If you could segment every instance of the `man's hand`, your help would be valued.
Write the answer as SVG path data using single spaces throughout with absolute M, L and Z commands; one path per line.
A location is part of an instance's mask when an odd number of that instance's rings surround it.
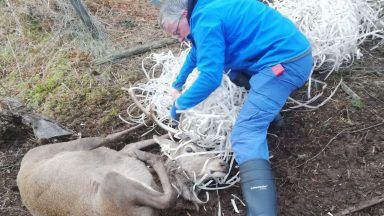
M 233 83 L 240 87 L 244 87 L 246 90 L 250 90 L 250 86 L 251 88 L 249 81 L 251 77 L 251 76 L 248 75 L 242 72 L 240 72 L 234 80 L 232 80 Z
M 172 101 L 174 101 L 181 95 L 181 91 L 174 88 L 171 88 L 171 93 Z

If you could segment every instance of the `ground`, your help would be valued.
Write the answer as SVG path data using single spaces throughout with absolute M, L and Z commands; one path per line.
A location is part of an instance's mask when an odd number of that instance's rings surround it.
M 384 54 L 384 46 L 374 50 L 365 49 L 363 58 L 355 62 L 353 66 L 333 73 L 327 80 L 330 89 L 334 89 L 340 80 L 361 98 L 352 98 L 340 87 L 329 102 L 315 110 L 301 109 L 283 112 L 285 124 L 281 129 L 271 129 L 269 137 L 270 148 L 272 156 L 271 160 L 277 186 L 278 204 L 281 215 L 327 215 L 336 213 L 365 201 L 384 196 Z M 94 90 L 80 93 L 73 89 L 70 93 L 79 98 L 70 100 L 62 96 L 58 98 L 69 104 L 69 107 L 58 105 L 46 105 L 49 98 L 37 105 L 31 102 L 32 94 L 22 94 L 20 90 L 9 87 L 5 82 L 11 82 L 11 79 L 4 79 L 10 73 L 8 67 L 16 67 L 16 62 L 1 52 L 2 73 L 0 77 L 4 91 L 0 91 L 0 96 L 20 97 L 26 103 L 40 112 L 58 121 L 62 124 L 86 136 L 95 136 L 118 130 L 125 126 L 117 117 L 131 102 L 124 93 L 119 92 L 119 87 L 142 78 L 141 71 L 141 61 L 147 54 L 139 55 L 118 63 L 129 69 L 130 75 L 118 74 L 118 79 L 107 78 L 97 72 L 106 68 L 94 68 L 91 79 L 103 87 L 96 92 L 102 96 L 92 94 Z M 30 215 L 21 202 L 16 181 L 16 177 L 22 157 L 30 149 L 41 144 L 34 138 L 31 130 L 21 125 L 20 119 L 6 117 L 0 114 L 0 215 L 19 216 Z M 92 11 L 106 14 L 98 14 L 105 17 L 112 14 L 120 15 L 125 22 L 112 21 L 107 25 L 120 27 L 115 32 L 123 32 L 122 38 L 130 41 L 125 44 L 129 47 L 166 37 L 156 23 L 156 8 L 140 1 L 128 0 L 114 1 L 94 1 L 88 5 Z M 219 208 L 223 215 L 245 215 L 245 209 L 235 197 L 241 198 L 240 185 L 217 192 L 211 192 L 210 202 L 201 206 L 199 212 L 180 200 L 175 208 L 161 211 L 161 215 L 218 215 Z M 89 59 L 82 54 L 74 51 L 66 57 L 72 69 L 77 68 L 80 74 L 88 69 Z M 384 202 L 356 212 L 350 215 L 384 215 Z M 3 22 L 0 29 L 0 37 L 9 39 L 7 44 L 12 43 L 12 31 L 8 34 Z M 231 203 L 234 198 L 240 213 L 236 213 Z M 164 49 L 171 49 L 176 52 L 180 51 L 177 44 Z M 114 65 L 109 67 L 121 72 L 121 67 Z M 5 7 L 4 1 L 0 1 L 1 7 Z M 122 9 L 128 12 L 121 16 Z M 31 93 L 37 91 L 31 86 Z M 314 75 L 318 77 L 324 77 L 320 74 Z M 132 136 L 133 141 L 138 137 Z

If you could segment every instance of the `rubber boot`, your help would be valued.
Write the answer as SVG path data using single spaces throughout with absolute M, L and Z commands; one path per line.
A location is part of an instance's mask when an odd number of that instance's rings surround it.
M 240 179 L 243 196 L 246 202 L 247 208 L 247 216 L 273 216 L 277 215 L 277 208 L 276 193 L 275 182 L 270 165 L 269 161 L 262 159 L 255 159 L 247 161 L 240 165 Z

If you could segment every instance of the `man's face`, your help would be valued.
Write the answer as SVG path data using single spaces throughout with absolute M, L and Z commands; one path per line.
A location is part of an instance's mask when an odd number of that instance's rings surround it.
M 173 37 L 179 40 L 179 42 L 183 42 L 190 32 L 190 28 L 189 24 L 187 20 L 187 13 L 188 12 L 184 11 L 178 20 L 171 22 L 173 21 L 165 22 L 164 25 L 164 30 Z

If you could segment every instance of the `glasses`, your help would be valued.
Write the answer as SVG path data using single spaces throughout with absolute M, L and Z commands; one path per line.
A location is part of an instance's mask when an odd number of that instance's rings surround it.
M 172 34 L 172 35 L 178 37 L 176 36 L 180 36 L 179 28 L 180 22 L 183 16 L 182 14 L 178 20 L 178 23 L 176 29 Z

